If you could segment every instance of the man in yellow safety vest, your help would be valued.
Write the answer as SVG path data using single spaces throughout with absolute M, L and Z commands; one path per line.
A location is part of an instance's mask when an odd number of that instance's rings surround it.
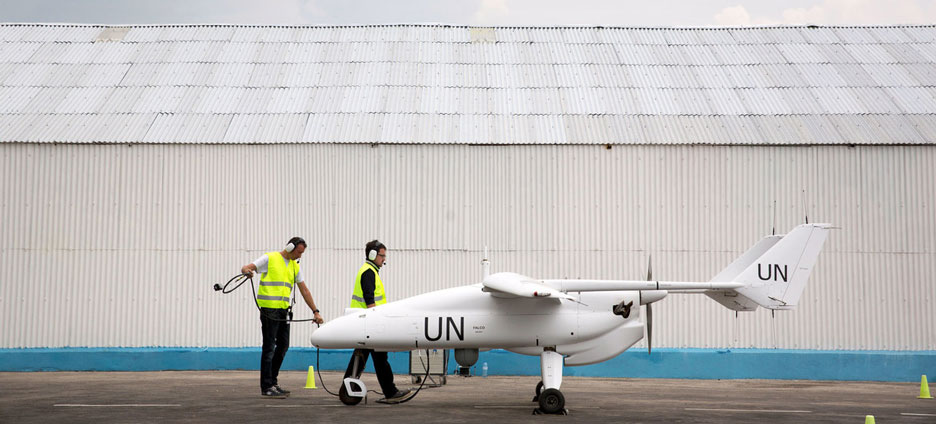
M 385 289 L 379 274 L 380 268 L 385 264 L 386 256 L 386 246 L 377 240 L 372 240 L 365 245 L 366 260 L 356 274 L 354 290 L 351 299 L 350 308 L 372 308 L 387 303 Z M 393 373 L 387 358 L 387 352 L 378 352 L 368 349 L 356 349 L 353 353 L 344 377 L 351 377 L 358 378 L 363 370 L 368 357 L 372 355 L 374 367 L 380 386 L 385 397 L 377 402 L 393 404 L 401 403 L 416 393 L 409 390 L 398 390 L 393 381 Z M 340 390 L 345 390 L 343 385 Z
M 290 298 L 294 284 L 298 284 L 299 290 L 305 302 L 314 313 L 313 321 L 320 324 L 324 322 L 304 281 L 298 261 L 306 248 L 306 242 L 300 237 L 293 237 L 281 252 L 268 252 L 253 262 L 242 267 L 241 273 L 252 277 L 254 271 L 262 274 L 256 300 L 259 308 L 262 334 L 262 348 L 260 370 L 260 378 L 261 396 L 271 398 L 285 398 L 291 392 L 283 389 L 278 385 L 277 376 L 289 345 L 289 323 L 292 314 Z

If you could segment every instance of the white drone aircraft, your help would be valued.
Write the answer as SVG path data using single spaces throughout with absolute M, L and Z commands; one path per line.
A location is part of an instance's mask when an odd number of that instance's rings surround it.
M 454 349 L 456 362 L 467 368 L 477 361 L 479 350 L 498 348 L 525 355 L 540 356 L 542 379 L 536 390 L 540 413 L 565 413 L 565 399 L 560 390 L 563 366 L 577 366 L 602 362 L 620 354 L 643 338 L 645 325 L 639 318 L 640 305 L 647 305 L 648 350 L 651 341 L 652 317 L 651 304 L 662 299 L 670 292 L 703 293 L 730 309 L 737 311 L 753 311 L 759 306 L 773 310 L 789 310 L 796 306 L 831 226 L 827 224 L 801 224 L 785 235 L 773 235 L 763 238 L 708 282 L 670 282 L 629 280 L 536 279 L 509 272 L 489 274 L 484 259 L 485 278 L 478 284 L 440 290 L 366 309 L 347 309 L 346 314 L 318 328 L 311 337 L 312 344 L 320 348 L 346 349 L 357 348 L 385 351 L 405 351 L 417 349 Z M 367 391 L 358 378 L 363 366 L 359 366 L 356 374 L 344 380 L 342 401 L 347 404 L 357 404 Z

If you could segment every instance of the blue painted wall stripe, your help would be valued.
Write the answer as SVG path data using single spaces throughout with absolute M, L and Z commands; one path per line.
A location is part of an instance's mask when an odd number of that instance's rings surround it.
M 745 349 L 729 350 L 699 349 L 656 349 L 651 356 L 642 351 L 628 351 L 606 362 L 580 367 L 565 367 L 564 375 L 575 376 L 651 378 L 728 379 L 779 379 L 889 381 L 910 382 L 919 381 L 921 375 L 936 376 L 936 351 L 830 351 Z M 0 349 L 0 371 L 147 371 L 170 370 L 259 370 L 260 348 L 32 348 L 28 349 Z M 472 372 L 477 375 L 486 361 L 491 375 L 540 375 L 539 358 L 515 354 L 500 349 L 482 353 Z M 289 350 L 283 365 L 283 370 L 305 370 L 316 363 L 316 349 L 295 347 Z M 319 367 L 323 370 L 345 370 L 351 350 L 321 350 Z M 408 373 L 408 353 L 390 353 L 391 364 L 397 374 Z M 453 372 L 455 365 L 451 357 L 448 373 Z M 369 361 L 367 372 L 374 372 Z

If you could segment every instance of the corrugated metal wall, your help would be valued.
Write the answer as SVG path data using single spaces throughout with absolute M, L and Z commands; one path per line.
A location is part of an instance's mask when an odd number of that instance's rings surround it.
M 225 297 L 210 290 L 266 250 L 280 249 L 290 236 L 302 234 L 310 244 L 302 264 L 312 292 L 327 320 L 338 316 L 346 306 L 365 241 L 379 237 L 391 248 L 384 274 L 391 300 L 480 280 L 480 251 L 489 246 L 493 272 L 509 270 L 537 277 L 643 278 L 651 254 L 655 279 L 706 281 L 769 230 L 774 220 L 780 233 L 801 222 L 807 210 L 811 221 L 832 222 L 843 228 L 831 234 L 798 311 L 778 313 L 774 319 L 764 310 L 739 316 L 701 295 L 672 295 L 656 307 L 654 342 L 659 347 L 755 347 L 910 350 L 936 349 L 930 305 L 936 297 L 936 175 L 934 146 L 785 147 L 660 145 L 572 146 L 352 145 L 63 145 L 7 144 L 0 146 L 0 268 L 6 272 L 0 288 L 1 347 L 118 346 L 258 346 L 260 326 L 247 288 Z M 308 346 L 309 324 L 294 325 L 293 345 Z M 308 318 L 309 310 L 300 304 L 298 318 Z

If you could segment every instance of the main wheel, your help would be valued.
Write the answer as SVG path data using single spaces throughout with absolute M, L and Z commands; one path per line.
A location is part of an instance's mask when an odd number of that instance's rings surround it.
M 540 396 L 543 387 L 543 383 L 541 380 L 536 386 L 535 391 L 535 395 L 532 401 L 536 402 L 537 401 L 539 400 Z
M 349 396 L 347 392 L 346 388 L 343 383 L 339 390 L 339 398 L 342 403 L 346 405 L 352 406 L 356 405 L 361 402 L 363 398 L 359 397 L 355 397 Z
M 543 390 L 539 397 L 540 410 L 545 413 L 552 414 L 559 413 L 564 410 L 564 395 L 557 389 L 550 388 Z

